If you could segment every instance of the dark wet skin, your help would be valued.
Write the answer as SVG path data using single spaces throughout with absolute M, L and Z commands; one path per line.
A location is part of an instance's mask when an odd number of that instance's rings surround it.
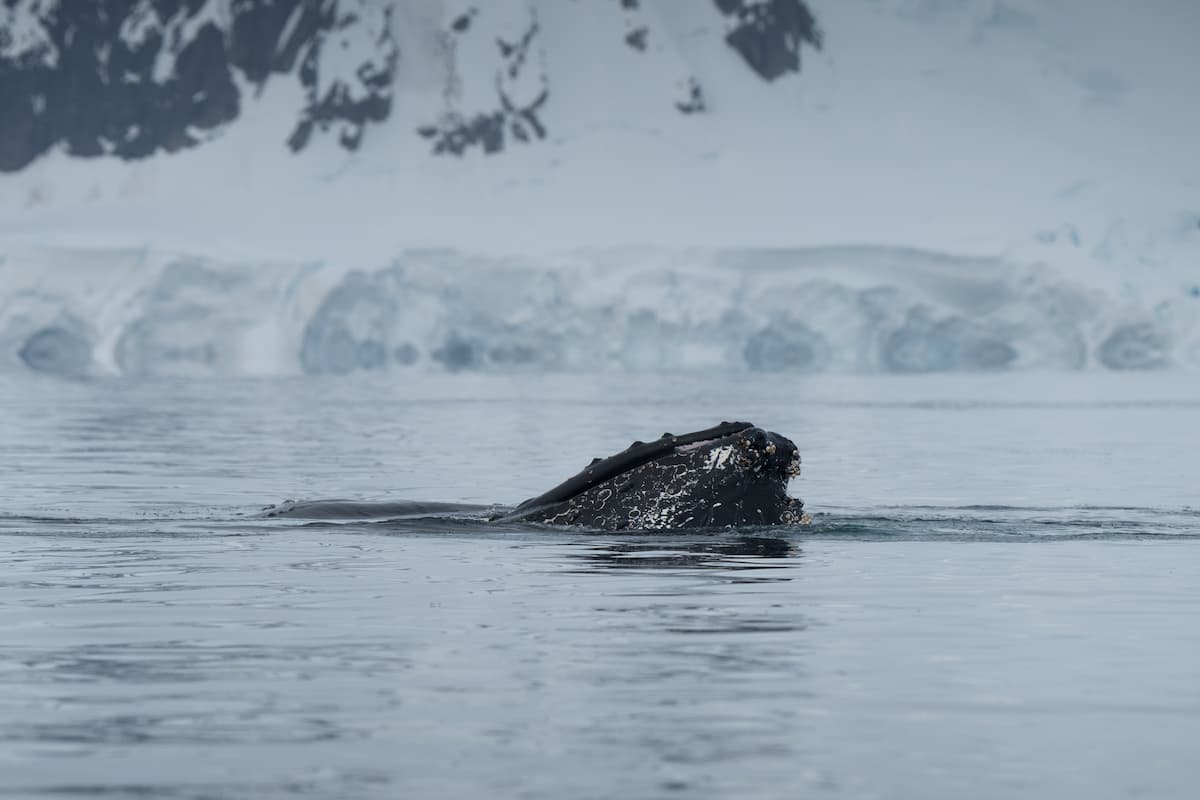
M 683 435 L 666 434 L 652 442 L 634 442 L 629 448 L 605 459 L 596 459 L 583 470 L 547 492 L 508 510 L 485 506 L 420 502 L 374 503 L 334 500 L 284 503 L 264 509 L 264 516 L 320 520 L 412 518 L 456 518 L 488 519 L 494 523 L 516 522 L 571 526 L 599 530 L 651 530 L 805 524 L 808 520 L 800 500 L 787 496 L 788 480 L 800 474 L 800 457 L 796 445 L 787 438 L 745 422 L 733 422 Z
M 666 435 L 651 444 L 635 442 L 629 449 L 607 459 L 595 461 L 582 472 L 539 497 L 532 498 L 498 519 L 527 521 L 610 530 L 671 530 L 687 528 L 800 524 L 804 521 L 802 502 L 787 495 L 787 482 L 801 471 L 798 449 L 789 439 L 746 423 L 723 423 L 713 428 L 679 436 Z

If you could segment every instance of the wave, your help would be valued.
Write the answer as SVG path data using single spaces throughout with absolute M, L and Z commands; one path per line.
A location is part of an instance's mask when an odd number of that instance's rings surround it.
M 193 510 L 155 519 L 84 518 L 37 515 L 0 515 L 0 534 L 54 537 L 140 537 L 276 535 L 297 528 L 319 528 L 347 534 L 490 537 L 553 537 L 582 542 L 615 540 L 668 548 L 693 543 L 702 550 L 727 549 L 746 539 L 759 550 L 763 540 L 780 540 L 801 546 L 805 540 L 891 541 L 1034 542 L 1073 540 L 1107 540 L 1116 541 L 1200 539 L 1200 509 L 1084 506 L 1055 508 L 1047 507 L 977 506 L 952 507 L 924 506 L 859 509 L 813 510 L 811 525 L 676 531 L 602 531 L 527 523 L 496 523 L 490 518 L 503 507 L 410 501 L 375 503 L 350 501 L 287 502 L 265 508 Z
M 326 263 L 228 262 L 151 250 L 79 250 L 32 248 L 10 252 L 0 264 L 0 369 L 64 375 L 189 376 L 453 372 L 731 371 L 752 372 L 930 373 L 1029 370 L 1149 370 L 1200 364 L 1195 321 L 1200 300 L 1182 291 L 1178 297 L 1136 299 L 1056 275 L 1053 270 L 902 248 L 863 247 L 697 250 L 628 249 L 533 257 L 481 257 L 454 251 L 407 252 L 375 270 Z

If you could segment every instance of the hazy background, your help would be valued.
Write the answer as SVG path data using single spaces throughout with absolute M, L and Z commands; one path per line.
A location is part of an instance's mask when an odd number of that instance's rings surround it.
M 22 0 L 0 9 L 0 248 L 0 369 L 75 374 L 255 375 L 353 371 L 702 369 L 873 372 L 1191 368 L 1199 362 L 1196 322 L 1200 298 L 1200 163 L 1194 156 L 1200 8 L 1184 0 L 1128 5 L 1090 0 L 864 0 L 495 2 L 344 0 L 335 3 L 119 2 L 79 5 Z

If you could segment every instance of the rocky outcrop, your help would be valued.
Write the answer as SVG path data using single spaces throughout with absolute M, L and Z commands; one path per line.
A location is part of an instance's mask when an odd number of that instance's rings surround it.
M 64 0 L 8 0 L 0 5 L 0 94 L 5 100 L 0 120 L 0 171 L 16 171 L 56 145 L 77 156 L 111 155 L 132 159 L 193 146 L 238 117 L 242 102 L 238 78 L 258 88 L 274 76 L 296 72 L 307 97 L 288 145 L 300 150 L 315 129 L 338 127 L 342 144 L 351 150 L 358 145 L 366 122 L 385 118 L 390 110 L 392 76 L 399 53 L 388 29 L 387 9 L 362 0 L 106 0 L 102 2 L 68 2 Z
M 800 49 L 805 42 L 819 51 L 824 43 L 814 15 L 801 0 L 714 0 L 720 12 L 733 21 L 726 38 L 727 43 L 741 54 L 749 66 L 765 80 L 772 81 L 789 72 L 798 72 L 800 68 Z
M 503 149 L 507 140 L 526 142 L 546 137 L 546 129 L 539 117 L 539 112 L 549 99 L 549 87 L 541 53 L 540 29 L 536 17 L 531 16 L 524 30 L 511 40 L 496 38 L 495 43 L 498 59 L 494 78 L 495 92 L 495 106 L 466 114 L 456 111 L 448 111 L 435 123 L 418 128 L 418 133 L 433 142 L 433 153 L 461 155 L 470 148 L 479 147 L 484 153 L 497 153 Z M 456 22 L 452 27 L 452 35 L 470 35 L 470 27 Z
M 346 3 L 333 7 L 309 41 L 298 73 L 307 99 L 299 123 L 287 143 L 294 152 L 307 144 L 314 128 L 321 130 L 338 129 L 340 144 L 353 151 L 359 146 L 367 122 L 385 120 L 391 109 L 393 79 L 399 53 L 390 31 L 391 16 L 389 7 L 373 8 L 360 1 L 354 4 Z M 346 52 L 354 54 L 354 58 L 347 62 Z
M 390 117 L 397 70 L 402 69 L 393 25 L 411 24 L 416 12 L 391 0 L 0 0 L 0 172 L 19 170 L 53 148 L 74 156 L 137 159 L 199 145 L 235 121 L 269 81 L 297 81 L 303 98 L 282 144 L 298 152 L 325 132 L 348 150 L 358 149 L 369 126 Z M 548 75 L 543 50 L 555 47 L 539 24 L 537 2 L 501 1 L 456 8 L 454 13 L 433 5 L 429 21 L 446 57 L 447 80 L 445 110 L 435 119 L 414 119 L 409 129 L 429 140 L 432 154 L 462 155 L 473 148 L 491 155 L 515 143 L 533 143 L 548 137 L 546 118 L 554 76 Z M 800 68 L 800 46 L 822 47 L 822 37 L 813 14 L 801 0 L 715 0 L 715 5 L 696 4 L 696 14 L 726 21 L 713 29 L 767 82 Z M 622 54 L 645 63 L 648 77 L 662 79 L 652 55 L 663 50 L 664 33 L 637 0 L 617 0 Z M 684 115 L 706 111 L 705 87 L 687 73 L 667 76 L 676 93 L 667 102 Z

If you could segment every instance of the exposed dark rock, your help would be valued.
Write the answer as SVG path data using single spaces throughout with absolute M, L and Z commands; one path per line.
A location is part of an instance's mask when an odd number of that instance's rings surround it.
M 472 21 L 477 11 L 473 7 L 465 13 L 456 18 L 451 24 L 451 30 L 456 33 L 464 33 L 469 30 Z
M 433 153 L 461 156 L 470 148 L 478 146 L 487 154 L 495 154 L 504 150 L 507 135 L 522 143 L 545 138 L 547 132 L 538 115 L 549 98 L 546 77 L 541 71 L 540 59 L 532 59 L 537 35 L 541 29 L 534 19 L 518 41 L 497 40 L 501 61 L 496 77 L 497 108 L 468 115 L 449 111 L 436 124 L 420 126 L 417 130 L 420 135 L 434 141 Z M 539 91 L 531 97 L 521 98 L 515 87 L 526 80 L 526 70 L 539 70 L 535 77 Z
M 800 47 L 806 42 L 819 51 L 823 44 L 823 38 L 814 16 L 802 0 L 714 0 L 722 15 L 735 19 L 735 25 L 726 37 L 726 42 L 740 53 L 752 69 L 769 82 L 789 72 L 798 72 L 800 68 Z
M 348 149 L 357 146 L 365 122 L 384 119 L 390 110 L 390 89 L 398 52 L 388 29 L 386 11 L 362 0 L 228 0 L 228 14 L 215 14 L 204 0 L 109 0 L 18 6 L 9 1 L 0 6 L 0 97 L 4 97 L 0 123 L 0 171 L 18 170 L 59 143 L 72 155 L 88 157 L 112 155 L 129 160 L 192 146 L 239 116 L 241 100 L 236 80 L 239 76 L 259 87 L 273 74 L 294 72 L 298 63 L 308 102 L 290 142 L 295 150 L 307 141 L 312 128 L 344 123 L 339 138 Z M 346 33 L 356 25 L 378 30 L 366 52 L 353 54 L 362 62 L 351 81 L 322 80 L 322 58 L 326 48 L 345 45 Z
M 321 3 L 309 2 L 290 2 L 286 0 L 232 0 L 233 18 L 229 36 L 230 53 L 234 64 L 241 69 L 247 79 L 255 84 L 263 84 L 272 73 L 291 72 L 301 54 L 320 32 L 333 22 Z
M 142 157 L 160 149 L 171 151 L 196 143 L 191 131 L 212 129 L 238 116 L 238 94 L 230 73 L 224 33 L 210 22 L 198 20 L 196 3 L 162 0 L 151 6 L 122 0 L 105 3 L 81 3 L 43 9 L 37 18 L 12 21 L 27 30 L 22 42 L 8 36 L 8 46 L 0 49 L 0 96 L 5 97 L 0 123 L 0 170 L 16 171 L 60 141 L 71 155 L 96 156 L 109 153 L 126 158 Z M 155 72 L 160 58 L 172 64 L 168 75 Z M 165 41 L 164 32 L 169 29 L 175 32 L 172 42 Z M 8 13 L 35 14 L 26 7 Z
M 391 4 L 374 0 L 126 0 L 34 2 L 0 1 L 0 172 L 19 170 L 54 147 L 74 156 L 136 159 L 196 146 L 237 121 L 244 106 L 271 81 L 298 80 L 305 95 L 284 145 L 300 151 L 323 131 L 351 151 L 360 145 L 367 129 L 392 114 L 394 75 L 400 64 L 398 45 L 392 35 Z M 516 143 L 531 143 L 547 137 L 543 110 L 549 99 L 549 79 L 544 70 L 539 26 L 532 16 L 524 27 L 496 41 L 495 94 L 475 107 L 452 107 L 440 120 L 416 127 L 435 153 L 461 155 L 471 148 L 495 154 Z M 820 48 L 823 42 L 815 18 L 803 0 L 714 0 L 727 21 L 726 40 L 767 81 L 799 69 L 802 44 Z M 655 32 L 645 24 L 639 0 L 616 0 L 624 17 L 624 42 L 636 52 L 649 51 Z M 483 35 L 480 20 L 488 6 L 479 6 L 453 17 L 444 36 L 449 43 Z M 706 108 L 700 86 L 692 80 L 675 107 L 690 115 Z
M 480 114 L 468 120 L 453 114 L 445 116 L 439 126 L 427 126 L 419 130 L 425 137 L 437 137 L 433 152 L 437 154 L 446 154 L 461 155 L 472 146 L 479 146 L 486 153 L 490 154 L 499 152 L 503 149 L 505 116 L 501 111 L 490 114 Z
M 299 74 L 308 102 L 300 121 L 287 142 L 293 152 L 302 149 L 307 143 L 314 127 L 325 130 L 336 124 L 340 126 L 339 142 L 348 150 L 356 150 L 361 142 L 365 123 L 385 120 L 391 109 L 391 92 L 393 77 L 399 53 L 390 31 L 390 8 L 384 7 L 378 19 L 368 20 L 360 12 L 350 11 L 339 13 L 330 27 L 318 32 L 306 52 Z M 372 43 L 372 57 L 363 61 L 350 84 L 323 79 L 322 69 L 326 68 L 325 60 L 342 57 L 327 51 L 348 47 L 347 41 L 354 26 L 365 26 Z

